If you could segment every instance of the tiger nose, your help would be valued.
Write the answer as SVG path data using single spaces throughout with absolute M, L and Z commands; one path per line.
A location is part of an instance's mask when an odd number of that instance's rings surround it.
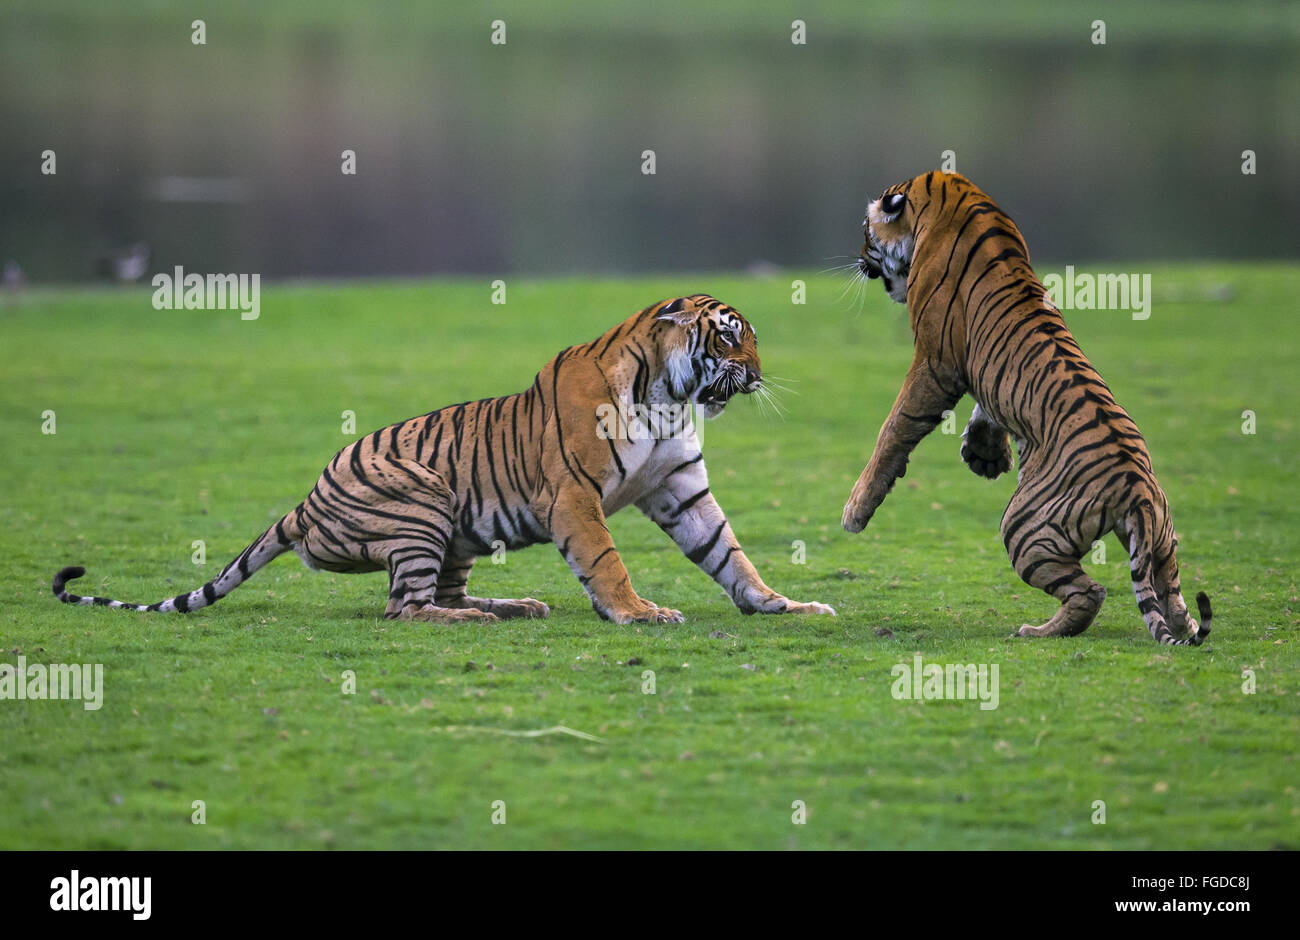
M 745 374 L 745 388 L 747 392 L 751 392 L 757 389 L 761 382 L 761 375 L 759 371 L 750 367 L 746 367 Z

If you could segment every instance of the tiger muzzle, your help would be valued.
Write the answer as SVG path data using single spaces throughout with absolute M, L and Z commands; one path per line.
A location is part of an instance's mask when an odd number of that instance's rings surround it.
M 761 374 L 757 370 L 747 366 L 742 368 L 737 366 L 726 370 L 711 383 L 702 389 L 698 398 L 699 403 L 720 406 L 725 405 L 735 393 L 749 394 L 758 390 L 761 384 Z

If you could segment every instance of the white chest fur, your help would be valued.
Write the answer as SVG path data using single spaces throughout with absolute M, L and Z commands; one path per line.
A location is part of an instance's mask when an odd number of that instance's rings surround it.
M 663 378 L 653 383 L 645 403 L 633 403 L 628 392 L 618 401 L 622 419 L 612 444 L 620 468 L 606 481 L 601 504 L 607 516 L 637 501 L 660 487 L 668 475 L 676 468 L 699 457 L 701 450 L 689 404 L 673 400 Z

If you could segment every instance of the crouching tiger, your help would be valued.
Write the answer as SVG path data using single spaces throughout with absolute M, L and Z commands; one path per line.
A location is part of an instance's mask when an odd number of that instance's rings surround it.
M 1172 517 L 1139 430 L 1080 349 L 1031 268 L 1027 248 L 1017 227 L 989 198 L 961 175 L 932 172 L 892 187 L 868 206 L 860 268 L 868 278 L 880 278 L 892 299 L 909 307 L 915 357 L 893 408 L 880 431 L 876 446 L 843 511 L 842 525 L 851 532 L 861 531 L 906 468 L 910 452 L 968 392 L 977 403 L 963 436 L 961 455 L 973 472 L 991 479 L 1012 468 L 1008 431 L 1020 448 L 1019 484 L 1002 518 L 1001 532 L 1013 566 L 1023 580 L 1058 599 L 1062 606 L 1046 624 L 1021 626 L 1019 635 L 1048 636 L 1081 634 L 1094 620 L 1107 592 L 1081 569 L 1079 560 L 1104 533 L 1114 532 L 1129 553 L 1137 605 L 1153 638 L 1161 643 L 1201 645 L 1210 630 L 1211 608 L 1204 592 L 1197 595 L 1201 624 L 1191 617 L 1181 594 Z
M 599 616 L 617 622 L 682 622 L 681 612 L 646 601 L 636 594 L 606 524 L 607 516 L 633 503 L 668 534 L 686 556 L 717 582 L 742 612 L 835 614 L 829 605 L 793 602 L 767 587 L 745 555 L 711 491 L 688 405 L 695 402 L 710 419 L 721 412 L 732 395 L 757 391 L 762 381 L 754 331 L 738 312 L 705 294 L 653 304 L 588 344 L 567 348 L 542 368 L 530 389 L 518 394 L 455 405 L 381 429 L 339 451 L 306 500 L 268 529 L 214 578 L 197 590 L 148 606 L 69 594 L 64 584 L 85 574 L 81 567 L 65 568 L 54 577 L 53 590 L 62 602 L 184 613 L 208 606 L 237 587 L 277 556 L 293 548 L 309 567 L 338 572 L 388 571 L 390 585 L 385 617 L 445 623 L 547 616 L 548 605 L 534 599 L 483 599 L 467 594 L 467 580 L 475 559 L 503 545 L 510 550 L 552 540 L 580 582 Z M 619 434 L 619 422 L 599 419 L 613 410 L 621 414 L 652 412 L 659 421 L 654 433 Z

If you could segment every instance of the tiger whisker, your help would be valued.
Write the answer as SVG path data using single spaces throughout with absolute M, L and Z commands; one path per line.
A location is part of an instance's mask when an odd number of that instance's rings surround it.
M 856 287 L 856 282 L 854 279 L 850 278 L 845 285 L 836 299 L 834 303 L 838 305 L 842 304 L 849 295 Z
M 785 411 L 781 406 L 771 391 L 761 387 L 755 391 L 760 403 L 769 406 L 777 417 L 784 419 L 785 415 Z
M 820 275 L 833 274 L 837 272 L 848 272 L 859 266 L 859 261 L 853 260 L 841 265 L 837 265 L 823 269 L 816 273 Z
M 784 384 L 785 381 L 794 381 L 792 380 L 785 380 L 765 375 L 763 378 L 763 385 L 771 390 L 774 389 L 781 392 L 798 395 L 798 391 Z

